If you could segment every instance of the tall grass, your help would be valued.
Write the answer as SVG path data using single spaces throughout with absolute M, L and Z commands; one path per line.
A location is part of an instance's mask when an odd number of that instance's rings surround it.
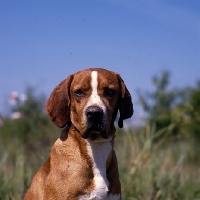
M 116 139 L 115 147 L 117 154 L 121 181 L 122 183 L 122 192 L 124 200 L 195 200 L 200 199 L 200 156 L 198 156 L 198 144 L 192 138 L 182 139 L 168 139 L 165 137 L 156 142 L 152 142 L 161 134 L 162 131 L 171 131 L 171 125 L 163 130 L 156 132 L 154 127 L 147 126 L 145 131 L 139 132 L 132 129 L 125 128 L 125 130 L 118 132 Z
M 195 200 L 200 199 L 200 164 L 199 147 L 195 140 L 191 138 L 183 139 L 175 139 L 171 140 L 164 138 L 155 143 L 152 141 L 164 131 L 170 131 L 170 126 L 159 132 L 155 132 L 155 128 L 147 125 L 145 130 L 138 131 L 125 127 L 125 129 L 117 129 L 117 136 L 115 142 L 115 149 L 117 154 L 121 181 L 122 185 L 122 194 L 124 200 Z M 32 132 L 28 132 L 29 136 L 16 132 L 23 132 L 16 123 L 10 122 L 11 124 L 0 127 L 0 200 L 18 200 L 22 199 L 23 195 L 31 181 L 33 175 L 43 164 L 46 160 L 48 156 L 50 148 L 53 144 L 57 137 L 59 137 L 60 130 L 49 124 L 45 126 L 39 126 Z
M 12 121 L 6 120 L 0 128 L 0 200 L 21 200 L 30 183 L 32 177 L 35 173 L 43 164 L 47 158 L 51 147 L 54 142 L 59 135 L 59 130 L 54 126 L 48 122 L 44 124 L 36 125 L 34 123 L 34 128 L 26 128 L 28 125 L 24 119 L 20 119 Z

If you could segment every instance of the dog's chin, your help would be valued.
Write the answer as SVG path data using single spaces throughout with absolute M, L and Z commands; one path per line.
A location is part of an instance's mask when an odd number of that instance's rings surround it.
M 88 137 L 93 141 L 100 138 L 107 139 L 108 139 L 109 136 L 106 134 L 104 133 L 106 132 L 91 132 L 90 136 Z
M 109 136 L 104 130 L 98 127 L 89 127 L 84 135 L 82 136 L 84 139 L 88 139 L 88 138 L 93 141 L 100 138 L 107 139 Z
M 101 137 L 100 133 L 96 132 L 92 132 L 89 136 L 89 140 L 90 139 L 93 141 L 98 138 Z

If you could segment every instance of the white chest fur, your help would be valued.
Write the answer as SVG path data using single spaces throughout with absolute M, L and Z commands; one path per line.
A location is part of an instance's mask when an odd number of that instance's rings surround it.
M 109 195 L 107 194 L 109 185 L 108 182 L 106 175 L 106 162 L 110 154 L 112 149 L 111 142 L 107 141 L 108 142 L 101 142 L 95 143 L 89 140 L 87 142 L 87 148 L 89 156 L 92 158 L 93 164 L 94 181 L 95 187 L 93 191 L 90 194 L 81 196 L 80 195 L 79 200 L 115 200 L 120 199 L 119 195 Z

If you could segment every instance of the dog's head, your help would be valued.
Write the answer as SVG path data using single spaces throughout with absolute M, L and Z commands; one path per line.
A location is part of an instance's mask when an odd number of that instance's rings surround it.
M 59 84 L 53 91 L 46 105 L 46 111 L 49 116 L 54 123 L 59 127 L 65 127 L 68 123 L 72 123 L 74 127 L 78 130 L 83 138 L 87 138 L 90 137 L 93 141 L 99 133 L 103 138 L 107 138 L 115 132 L 114 121 L 117 115 L 118 109 L 120 113 L 118 124 L 121 129 L 123 126 L 123 120 L 131 117 L 133 113 L 133 107 L 130 94 L 125 85 L 124 82 L 119 75 L 113 72 L 103 69 L 95 68 L 91 68 L 76 73 L 70 76 Z

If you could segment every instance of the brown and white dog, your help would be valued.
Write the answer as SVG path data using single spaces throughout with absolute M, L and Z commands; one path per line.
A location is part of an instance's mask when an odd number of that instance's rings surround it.
M 70 76 L 59 84 L 53 91 L 46 105 L 46 112 L 54 123 L 59 127 L 64 128 L 60 138 L 56 141 L 51 150 L 49 158 L 41 169 L 37 172 L 33 178 L 30 186 L 24 197 L 25 200 L 116 200 L 121 199 L 121 187 L 119 179 L 118 169 L 116 156 L 113 148 L 115 133 L 114 123 L 118 110 L 120 115 L 118 124 L 121 129 L 123 126 L 123 120 L 131 117 L 133 113 L 133 107 L 130 94 L 120 76 L 116 73 L 104 69 L 96 68 L 90 68 L 76 73 Z

